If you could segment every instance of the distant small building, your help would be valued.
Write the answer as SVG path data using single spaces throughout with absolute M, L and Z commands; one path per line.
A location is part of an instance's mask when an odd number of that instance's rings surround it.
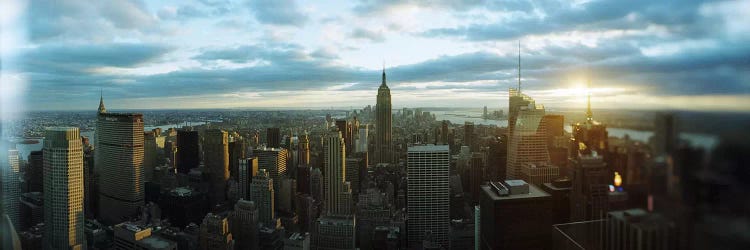
M 114 233 L 114 249 L 118 250 L 122 249 L 123 250 L 137 249 L 142 250 L 177 250 L 177 244 L 170 240 L 152 234 L 152 227 L 144 226 L 129 222 L 124 223 L 118 224 L 113 227 Z

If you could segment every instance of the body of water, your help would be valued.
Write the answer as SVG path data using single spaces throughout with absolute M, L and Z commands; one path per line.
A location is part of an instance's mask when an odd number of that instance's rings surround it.
M 447 120 L 454 124 L 462 125 L 466 122 L 472 122 L 477 125 L 496 125 L 499 127 L 506 127 L 509 121 L 505 120 L 487 120 L 481 118 L 483 112 L 463 111 L 432 111 L 430 112 L 435 115 L 437 121 Z M 681 133 L 679 137 L 694 146 L 703 148 L 707 150 L 713 149 L 719 142 L 718 137 L 707 134 Z M 624 138 L 627 135 L 630 139 L 647 143 L 654 133 L 653 131 L 648 131 L 620 128 L 607 128 L 610 137 Z M 567 124 L 564 128 L 569 134 L 572 130 L 571 125 Z

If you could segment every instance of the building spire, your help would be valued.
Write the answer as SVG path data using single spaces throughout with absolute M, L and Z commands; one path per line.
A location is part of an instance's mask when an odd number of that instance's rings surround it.
M 519 96 L 521 93 L 521 50 L 520 39 L 518 42 L 518 90 Z
M 100 88 L 100 101 L 98 109 L 98 113 L 100 114 L 105 113 L 107 112 L 105 106 L 104 107 L 103 96 L 103 92 Z
M 387 88 L 386 81 L 385 64 L 384 60 L 383 62 L 382 75 L 382 82 L 381 87 L 384 86 L 386 86 Z
M 591 78 L 587 79 L 587 89 L 586 87 L 587 93 L 587 105 L 586 118 L 588 122 L 594 121 L 593 120 L 593 114 L 591 108 L 591 92 L 590 79 Z

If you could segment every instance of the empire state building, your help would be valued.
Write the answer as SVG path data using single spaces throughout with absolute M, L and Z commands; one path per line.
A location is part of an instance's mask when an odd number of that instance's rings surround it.
M 392 128 L 392 110 L 390 90 L 386 84 L 386 76 L 385 71 L 383 68 L 382 79 L 382 83 L 379 88 L 377 97 L 376 110 L 376 158 L 375 156 L 376 163 L 393 163 Z

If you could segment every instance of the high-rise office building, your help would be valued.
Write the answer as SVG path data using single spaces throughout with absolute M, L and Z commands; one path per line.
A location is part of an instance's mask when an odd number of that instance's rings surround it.
M 609 191 L 608 186 L 611 182 L 612 176 L 602 156 L 594 154 L 592 155 L 582 155 L 575 158 L 571 158 L 569 165 L 573 171 L 572 178 L 572 186 L 570 195 L 571 207 L 571 221 L 578 221 L 604 219 L 607 215 L 609 202 Z
M 533 99 L 528 99 L 529 105 L 523 106 L 517 108 L 515 127 L 509 139 L 509 145 L 508 160 L 506 168 L 506 174 L 509 179 L 521 179 L 521 170 L 524 165 L 528 163 L 539 164 L 549 164 L 549 158 L 545 121 L 543 118 L 545 112 L 544 107 L 540 105 L 536 105 Z
M 348 120 L 341 120 L 337 120 L 336 119 L 335 124 L 338 130 L 341 134 L 344 139 L 345 143 L 346 146 L 348 150 L 352 150 L 353 148 L 352 146 L 351 148 L 352 139 L 351 134 L 352 136 L 352 129 L 351 125 L 353 125 L 347 121 Z M 346 152 L 347 154 L 351 152 Z
M 376 136 L 375 163 L 392 163 L 394 160 L 392 138 L 392 115 L 391 96 L 389 87 L 386 84 L 386 76 L 385 71 L 383 68 L 382 79 L 382 83 L 378 90 L 376 111 L 377 115 L 376 118 Z
M 368 124 L 364 124 L 359 126 L 358 131 L 358 137 L 356 141 L 356 145 L 355 152 L 367 152 L 368 150 Z
M 19 157 L 18 150 L 12 149 L 10 150 L 2 150 L 2 153 L 6 153 L 5 157 L 0 158 L 0 176 L 2 176 L 2 186 L 0 190 L 2 199 L 2 208 L 11 220 L 14 228 L 20 229 L 20 217 L 21 177 Z
M 520 179 L 525 181 L 528 183 L 533 184 L 540 187 L 545 183 L 550 183 L 557 179 L 560 171 L 558 167 L 553 165 L 545 164 L 539 164 L 527 163 L 522 166 L 520 175 Z
M 480 211 L 481 215 L 480 221 L 475 223 L 481 223 L 480 230 L 481 238 L 480 245 L 481 249 L 548 249 L 553 219 L 550 212 L 554 207 L 552 197 L 548 194 L 534 185 L 529 184 L 521 180 L 505 180 L 507 181 L 491 182 L 481 187 Z
M 157 137 L 154 131 L 145 131 L 144 134 L 144 158 L 143 169 L 146 180 L 148 182 L 152 181 L 153 177 L 154 169 L 157 166 L 158 162 L 159 153 L 158 152 Z
M 507 163 L 507 155 L 508 151 L 507 149 L 508 143 L 507 134 L 503 134 L 493 138 L 489 142 L 488 148 L 489 152 L 488 157 L 488 167 L 490 173 L 488 174 L 492 180 L 505 180 L 507 176 L 506 177 Z
M 242 161 L 247 158 L 246 153 L 247 149 L 245 139 L 237 138 L 233 141 L 229 142 L 229 169 L 231 177 L 236 178 L 239 174 L 239 167 Z
M 476 137 L 475 132 L 475 127 L 473 122 L 465 122 L 464 127 L 464 145 L 469 146 L 469 148 L 473 151 L 471 152 L 476 151 L 477 146 L 476 148 L 475 137 Z
M 235 205 L 233 210 L 229 215 L 229 222 L 232 234 L 235 241 L 235 245 L 236 249 L 258 249 L 259 242 L 258 241 L 258 225 L 259 221 L 258 214 L 258 210 L 254 202 L 243 199 L 240 199 Z
M 210 129 L 205 131 L 204 142 L 204 163 L 211 177 L 211 187 L 212 193 L 209 197 L 213 200 L 212 204 L 217 204 L 225 201 L 227 192 L 226 188 L 230 173 L 229 172 L 229 160 L 228 135 L 226 131 L 215 129 Z
M 352 208 L 352 192 L 348 182 L 346 180 L 346 165 L 345 156 L 346 148 L 345 141 L 340 131 L 332 131 L 324 137 L 324 157 L 325 177 L 323 178 L 324 184 L 324 211 L 323 216 L 319 218 L 316 224 L 317 249 L 354 249 L 355 245 L 355 223 Z
M 44 154 L 44 209 L 45 231 L 44 244 L 46 249 L 84 249 L 86 244 L 84 234 L 84 203 L 83 150 L 78 127 L 53 127 L 46 130 L 43 148 Z
M 570 198 L 571 204 L 571 221 L 595 220 L 606 218 L 609 207 L 608 185 L 612 183 L 612 174 L 606 162 L 609 149 L 608 144 L 608 133 L 605 125 L 594 120 L 590 102 L 591 97 L 589 94 L 585 122 L 573 124 L 571 143 L 569 147 L 569 160 L 568 167 L 571 172 L 570 176 L 572 183 Z
M 276 228 L 278 224 L 275 214 L 274 197 L 274 182 L 266 171 L 265 169 L 259 169 L 257 176 L 254 177 L 252 181 L 250 193 L 250 200 L 254 202 L 258 209 L 258 221 L 266 227 Z
M 43 170 L 44 166 L 43 155 L 43 151 L 39 150 L 40 151 L 30 151 L 28 158 L 28 167 L 25 174 L 28 185 L 28 192 L 43 192 Z
M 21 194 L 20 202 L 21 206 L 20 208 L 21 228 L 27 229 L 40 223 L 44 223 L 44 214 L 43 193 L 39 192 L 29 192 Z
M 324 143 L 324 156 L 325 160 L 324 167 L 325 178 L 323 178 L 324 182 L 324 188 L 325 214 L 333 216 L 348 216 L 352 214 L 351 199 L 351 189 L 345 175 L 346 169 L 345 153 L 346 149 L 344 139 L 339 131 L 335 131 L 326 136 Z
M 310 142 L 308 134 L 306 130 L 305 132 L 300 139 L 298 146 L 298 155 L 299 159 L 298 164 L 301 165 L 309 165 L 310 163 Z
M 251 191 L 251 185 L 253 178 L 257 175 L 258 171 L 258 157 L 253 157 L 251 158 L 247 158 L 240 161 L 239 173 L 237 178 L 238 186 L 238 196 L 242 199 L 248 199 Z
M 144 155 L 144 126 L 142 114 L 132 113 L 116 113 L 100 112 L 97 117 L 96 132 L 97 148 L 95 152 L 95 171 L 99 176 L 99 202 L 100 216 L 105 224 L 116 224 L 135 214 L 140 206 L 144 205 L 145 176 L 143 171 Z M 100 110 L 104 109 L 102 104 Z
M 200 138 L 198 131 L 182 129 L 183 130 L 178 130 L 176 140 L 177 138 L 177 157 L 176 164 L 178 172 L 186 174 L 190 172 L 190 170 L 197 168 L 200 164 L 200 148 L 199 144 Z
M 267 128 L 266 145 L 271 148 L 280 148 L 281 138 L 280 129 L 278 128 Z
M 362 169 L 366 169 L 365 163 L 365 159 L 358 157 L 353 156 L 346 158 L 345 180 L 350 183 L 351 190 L 353 195 L 358 195 L 360 188 L 360 175 L 361 177 L 360 170 Z
M 450 154 L 448 145 L 424 145 L 409 147 L 407 153 L 407 212 L 408 216 L 407 225 L 407 236 L 410 248 L 421 246 L 426 234 L 431 235 L 433 242 L 440 244 L 443 248 L 448 248 L 448 235 L 450 219 L 449 214 L 449 178 Z
M 84 209 L 86 218 L 98 218 L 99 190 L 98 180 L 99 178 L 94 168 L 95 164 L 95 154 L 94 145 L 92 145 L 87 137 L 82 136 L 82 140 L 84 156 Z
M 227 218 L 218 214 L 208 213 L 205 217 L 200 228 L 200 250 L 230 250 L 234 249 L 234 243 L 232 235 L 229 229 L 229 224 Z
M 278 195 L 280 190 L 279 190 L 282 177 L 286 176 L 287 172 L 287 161 L 288 153 L 287 149 L 281 148 L 261 148 L 253 150 L 254 155 L 258 158 L 259 169 L 264 169 L 271 179 L 273 179 L 275 196 L 274 198 L 278 200 L 279 199 Z
M 321 202 L 323 199 L 323 178 L 321 169 L 316 167 L 317 168 L 312 168 L 310 174 L 310 193 L 313 198 L 318 202 Z
M 655 115 L 654 124 L 654 135 L 651 140 L 651 144 L 655 154 L 658 155 L 669 154 L 676 150 L 679 138 L 676 127 L 675 115 L 668 113 L 660 113 Z

